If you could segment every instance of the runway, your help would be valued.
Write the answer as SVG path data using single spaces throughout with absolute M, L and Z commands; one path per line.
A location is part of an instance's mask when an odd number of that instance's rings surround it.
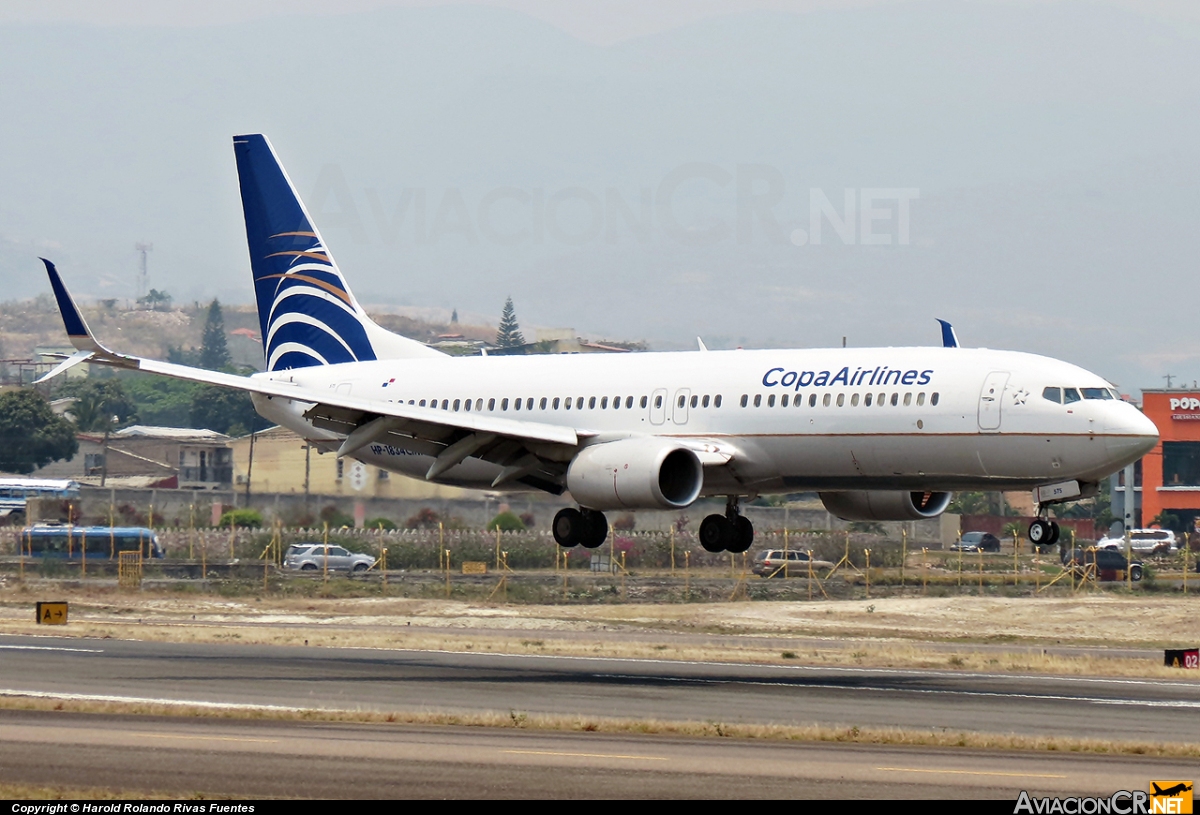
M 94 698 L 356 710 L 476 713 L 491 712 L 734 723 L 829 725 L 1170 742 L 1195 742 L 1194 720 L 1200 707 L 1200 682 L 1029 676 L 935 671 L 807 667 L 450 652 L 192 644 L 9 636 L 0 638 L 0 694 L 72 694 Z

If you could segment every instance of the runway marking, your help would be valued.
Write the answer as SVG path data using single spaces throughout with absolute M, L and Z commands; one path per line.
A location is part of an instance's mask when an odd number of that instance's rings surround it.
M 596 679 L 642 679 L 651 678 L 661 682 L 685 683 L 705 685 L 744 685 L 788 688 L 800 690 L 820 689 L 853 692 L 902 693 L 906 694 L 951 695 L 986 698 L 1073 702 L 1130 707 L 1177 708 L 1189 709 L 1200 708 L 1200 701 L 1182 700 L 1147 700 L 1022 693 L 1009 693 L 994 691 L 957 690 L 922 688 L 905 688 L 867 685 L 853 686 L 830 684 L 799 684 L 781 681 L 721 679 L 694 677 L 645 676 L 613 674 L 593 674 Z
M 1051 774 L 1017 773 L 986 771 L 975 771 L 940 769 L 904 768 L 878 767 L 877 770 L 882 771 L 940 774 L 952 774 L 1011 777 L 1046 778 L 1067 778 L 1067 775 Z
M 49 691 L 39 691 L 15 689 L 0 689 L 0 697 L 23 697 L 57 699 L 71 701 L 131 703 L 146 704 L 158 704 L 166 706 L 197 707 L 209 709 L 266 711 L 281 712 L 302 712 L 308 710 L 326 710 L 322 708 L 308 708 L 245 703 L 225 703 L 204 701 L 126 696 L 91 694 L 65 693 Z
M 103 653 L 103 649 L 73 648 L 69 647 L 47 646 L 6 645 L 0 645 L 0 649 L 9 650 L 48 651 L 76 652 L 85 653 Z
M 665 757 L 634 755 L 610 754 L 599 754 L 568 752 L 542 751 L 521 750 L 502 750 L 501 753 L 512 754 L 581 757 L 614 758 L 619 759 L 642 760 L 653 760 L 666 761 L 670 759 Z
M 134 731 L 130 731 L 130 735 L 167 739 L 213 741 L 251 742 L 266 743 L 278 743 L 280 739 L 271 739 L 236 737 L 198 736 L 174 734 L 162 734 Z

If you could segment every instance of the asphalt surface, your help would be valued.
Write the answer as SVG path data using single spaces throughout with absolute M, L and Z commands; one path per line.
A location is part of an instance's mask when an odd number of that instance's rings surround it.
M 0 693 L 71 695 L 98 698 L 383 711 L 488 712 L 641 718 L 675 721 L 801 725 L 813 724 L 1194 743 L 1200 703 L 1200 682 L 998 675 L 941 671 L 828 668 L 448 652 L 166 643 L 43 637 L 0 636 Z
M 821 800 L 853 798 L 987 799 L 1015 801 L 1022 789 L 1035 796 L 1111 795 L 1118 790 L 1146 790 L 1150 779 L 1194 778 L 1195 761 L 1075 754 L 988 753 L 983 751 L 610 735 L 591 733 L 548 733 L 510 729 L 187 719 L 0 710 L 0 782 L 107 789 L 179 796 L 357 798 L 796 798 Z

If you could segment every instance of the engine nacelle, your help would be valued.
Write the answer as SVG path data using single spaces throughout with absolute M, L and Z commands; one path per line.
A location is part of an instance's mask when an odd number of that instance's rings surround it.
M 691 450 L 667 439 L 652 437 L 641 437 L 597 444 L 585 448 L 572 460 L 567 473 L 567 488 L 580 506 L 597 510 L 620 509 L 674 509 L 688 506 L 699 496 L 703 483 L 703 468 L 696 454 Z
M 848 491 L 844 492 L 821 492 L 819 496 L 828 512 L 844 520 L 896 521 L 919 520 L 937 517 L 947 509 L 953 497 L 953 493 L 943 492 L 878 491 Z

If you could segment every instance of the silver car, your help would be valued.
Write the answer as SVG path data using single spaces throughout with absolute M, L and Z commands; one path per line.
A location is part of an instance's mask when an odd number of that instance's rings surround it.
M 353 553 L 341 546 L 316 543 L 301 543 L 289 546 L 284 558 L 284 568 L 308 572 L 329 570 L 330 571 L 365 572 L 374 565 L 375 559 L 369 555 Z

